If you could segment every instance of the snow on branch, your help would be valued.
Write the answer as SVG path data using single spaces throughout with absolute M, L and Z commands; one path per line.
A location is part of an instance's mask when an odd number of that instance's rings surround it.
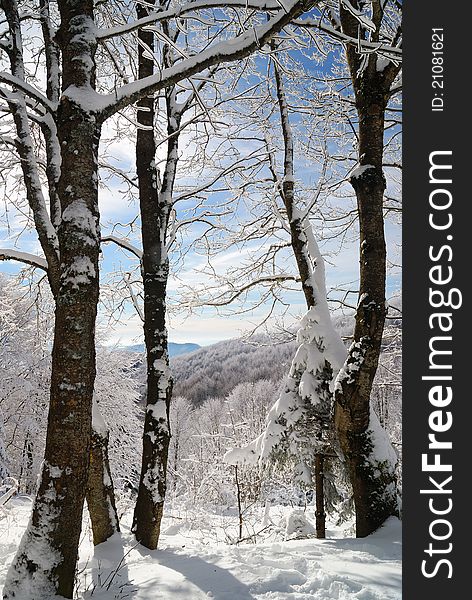
M 16 77 L 6 72 L 2 71 L 0 74 L 0 82 L 9 85 L 25 94 L 29 98 L 39 103 L 50 112 L 53 113 L 56 108 L 55 104 L 51 102 L 35 88 L 23 80 Z
M 241 8 L 262 11 L 269 11 L 280 10 L 282 4 L 276 1 L 238 0 L 233 0 L 223 3 L 218 0 L 200 0 L 166 10 L 152 12 L 147 16 L 129 23 L 111 28 L 99 30 L 97 33 L 97 40 L 101 41 L 133 32 L 139 29 L 161 21 L 177 18 L 181 19 L 186 18 L 193 18 L 188 13 L 211 8 Z M 288 12 L 288 8 L 284 9 Z
M 47 271 L 48 269 L 47 261 L 43 258 L 35 255 L 23 252 L 17 251 L 13 249 L 0 249 L 0 260 L 13 260 L 24 263 L 37 268 Z
M 375 32 L 377 28 L 373 22 L 361 11 L 353 7 L 349 0 L 341 0 L 341 5 L 366 29 Z
M 111 235 L 102 237 L 101 241 L 106 243 L 107 242 L 111 242 L 130 252 L 136 256 L 140 260 L 142 259 L 143 253 L 140 249 L 131 244 L 128 240 Z
M 247 31 L 231 39 L 219 43 L 156 74 L 122 86 L 113 93 L 103 96 L 70 86 L 65 92 L 74 102 L 87 104 L 90 110 L 90 103 L 95 104 L 94 108 L 99 114 L 102 121 L 129 105 L 134 103 L 144 96 L 152 94 L 166 87 L 174 85 L 181 80 L 186 79 L 214 65 L 225 62 L 230 62 L 246 57 L 269 42 L 272 37 L 304 12 L 320 1 L 295 0 L 287 3 L 287 12 L 280 10 L 264 24 Z

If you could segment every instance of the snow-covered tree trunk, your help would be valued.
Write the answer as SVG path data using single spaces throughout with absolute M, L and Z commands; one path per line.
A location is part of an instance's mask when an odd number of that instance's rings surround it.
M 108 450 L 109 432 L 100 414 L 97 402 L 94 401 L 92 413 L 92 430 L 89 472 L 86 494 L 87 505 L 91 518 L 94 545 L 98 545 L 120 530 L 115 501 L 114 490 L 109 461 Z
M 169 268 L 166 246 L 166 233 L 171 204 L 177 157 L 178 136 L 174 134 L 178 124 L 169 122 L 168 152 L 163 180 L 159 182 L 155 159 L 156 148 L 154 130 L 154 96 L 148 96 L 138 102 L 138 122 L 142 127 L 137 131 L 136 157 L 139 191 L 143 251 L 142 262 L 142 272 L 144 292 L 144 330 L 147 364 L 147 383 L 142 462 L 138 494 L 133 521 L 133 530 L 138 541 L 150 549 L 156 549 L 158 542 L 166 488 L 166 473 L 170 437 L 169 412 L 172 389 L 172 380 L 170 375 L 166 323 L 166 290 Z M 153 32 L 141 30 L 138 37 L 143 43 L 138 45 L 139 78 L 151 76 L 154 70 L 153 60 L 148 56 L 154 47 Z M 148 14 L 147 7 L 137 6 L 138 19 Z M 169 90 L 166 94 L 168 112 L 170 99 Z
M 354 340 L 349 350 L 345 364 L 337 379 L 335 394 L 335 418 L 338 439 L 348 467 L 353 493 L 356 512 L 356 532 L 358 537 L 366 536 L 376 529 L 390 516 L 398 513 L 395 467 L 395 455 L 386 434 L 380 426 L 370 406 L 370 397 L 380 354 L 386 311 L 385 287 L 386 277 L 386 248 L 384 232 L 383 202 L 386 182 L 383 170 L 384 118 L 391 85 L 399 70 L 391 63 L 379 70 L 377 54 L 373 53 L 364 62 L 354 46 L 347 46 L 346 53 L 351 74 L 359 119 L 358 166 L 350 180 L 356 194 L 359 214 L 360 268 L 359 300 L 355 320 Z M 341 4 L 340 14 L 343 32 L 357 37 L 360 25 L 358 19 Z M 373 21 L 378 31 L 381 25 L 382 9 L 379 2 L 373 2 Z
M 20 95 L 18 101 L 10 103 L 17 132 L 17 148 L 21 161 L 28 200 L 34 219 L 39 239 L 46 258 L 47 265 L 43 267 L 46 271 L 52 292 L 56 302 L 60 285 L 60 273 L 59 246 L 57 230 L 60 224 L 61 208 L 57 190 L 61 171 L 61 153 L 58 141 L 56 123 L 51 114 L 46 113 L 40 122 L 45 141 L 46 159 L 46 171 L 49 195 L 49 215 L 46 209 L 46 205 L 38 175 L 38 170 L 31 137 L 27 111 L 24 97 Z M 51 24 L 48 0 L 40 0 L 40 18 L 45 48 L 47 81 L 46 86 L 46 96 L 51 103 L 57 103 L 60 95 L 59 72 L 60 57 L 59 48 L 54 39 L 54 31 Z M 4 0 L 3 5 L 9 24 L 12 40 L 10 58 L 12 73 L 21 80 L 25 75 L 21 38 L 20 22 L 17 3 L 8 0 Z M 27 493 L 31 493 L 35 486 L 28 475 L 29 465 L 32 465 L 31 453 L 32 439 L 27 439 L 25 443 L 22 474 Z M 105 439 L 106 447 L 92 444 L 91 455 L 95 464 L 107 456 L 108 438 Z M 95 502 L 90 511 L 93 529 L 96 529 L 103 520 L 103 515 L 96 511 L 99 505 Z M 96 494 L 106 496 L 108 491 L 96 489 Z M 114 521 L 110 521 L 107 528 L 115 530 Z M 101 467 L 106 471 L 106 463 Z M 98 479 L 95 484 L 101 484 Z
M 100 244 L 97 178 L 97 159 L 100 125 L 95 115 L 80 102 L 80 94 L 90 94 L 94 85 L 94 58 L 96 47 L 92 0 L 64 0 L 59 3 L 61 25 L 58 36 L 62 52 L 63 93 L 57 112 L 57 131 L 61 150 L 62 166 L 58 189 L 61 205 L 62 219 L 58 231 L 60 262 L 60 283 L 56 299 L 55 330 L 52 359 L 51 391 L 44 466 L 30 521 L 8 575 L 4 590 L 4 599 L 19 598 L 26 600 L 49 597 L 55 593 L 68 598 L 72 598 L 84 500 L 88 477 L 93 391 L 95 375 L 95 323 L 99 290 L 98 261 Z

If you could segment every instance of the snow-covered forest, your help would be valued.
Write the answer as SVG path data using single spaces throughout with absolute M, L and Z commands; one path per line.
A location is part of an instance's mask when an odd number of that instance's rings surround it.
M 395 0 L 249 1 L 1 0 L 0 9 L 0 237 L 0 586 L 4 599 L 97 598 L 343 599 L 390 600 L 401 598 L 401 287 L 400 280 L 402 3 Z M 170 358 L 169 345 L 178 340 L 197 350 Z

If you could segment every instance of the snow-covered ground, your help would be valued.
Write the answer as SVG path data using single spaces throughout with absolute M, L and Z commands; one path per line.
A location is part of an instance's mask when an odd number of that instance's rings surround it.
M 122 533 L 94 549 L 92 545 L 89 527 L 84 528 L 80 557 L 78 598 L 102 600 L 198 600 L 211 598 L 217 600 L 395 600 L 401 599 L 401 523 L 396 519 L 391 519 L 377 532 L 367 538 L 335 537 L 344 534 L 339 530 L 329 529 L 327 540 L 303 539 L 284 541 L 282 528 L 274 527 L 261 543 L 228 544 L 223 538 L 230 536 L 235 520 L 234 516 L 205 516 L 180 512 L 169 507 L 164 523 L 159 550 L 149 551 L 137 545 L 130 532 L 131 511 L 127 510 L 122 519 Z M 27 497 L 13 498 L 0 513 L 0 589 L 29 516 L 32 503 Z M 275 523 L 290 512 L 290 508 L 276 507 L 271 509 L 270 519 Z

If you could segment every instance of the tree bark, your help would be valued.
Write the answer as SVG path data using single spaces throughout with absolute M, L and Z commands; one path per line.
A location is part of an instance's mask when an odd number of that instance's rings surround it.
M 358 145 L 359 169 L 350 180 L 356 194 L 359 218 L 360 272 L 359 301 L 355 318 L 354 342 L 349 350 L 345 365 L 345 376 L 338 380 L 335 397 L 335 420 L 338 439 L 347 464 L 353 491 L 356 514 L 356 533 L 358 537 L 363 537 L 373 532 L 390 516 L 398 513 L 394 465 L 376 461 L 373 439 L 370 432 L 371 422 L 370 395 L 379 360 L 386 312 L 385 286 L 386 282 L 386 249 L 384 232 L 383 199 L 386 183 L 383 171 L 384 119 L 391 85 L 398 70 L 391 64 L 381 71 L 377 71 L 377 57 L 375 53 L 370 56 L 367 65 L 363 67 L 355 47 L 346 47 L 346 54 L 353 84 L 359 121 L 359 141 Z M 358 22 L 353 15 L 341 7 L 341 21 L 344 33 L 352 34 L 358 31 Z M 378 4 L 374 2 L 374 20 L 379 31 L 382 16 Z
M 33 445 L 29 433 L 27 431 L 22 452 L 22 460 L 19 477 L 18 485 L 20 489 L 24 490 L 24 493 L 29 494 L 34 493 L 35 484 L 34 486 L 33 467 Z
M 86 497 L 88 508 L 91 518 L 94 546 L 105 541 L 115 533 L 120 531 L 115 501 L 114 491 L 108 455 L 108 448 L 109 432 L 92 430 L 90 456 L 89 475 L 87 484 Z
M 238 475 L 238 466 L 236 465 L 234 466 L 235 480 L 237 495 L 238 517 L 239 525 L 239 529 L 238 540 L 241 541 L 243 536 L 243 513 L 242 508 L 241 487 Z
M 50 221 L 45 209 L 45 204 L 38 178 L 26 111 L 21 103 L 12 105 L 18 136 L 17 148 L 21 159 L 29 203 L 35 218 L 36 227 L 47 262 L 47 276 L 56 302 L 60 285 L 60 265 L 57 232 L 61 218 L 61 208 L 57 189 L 60 177 L 61 156 L 56 124 L 51 115 L 45 115 L 41 127 L 46 146 L 46 171 L 48 183 L 50 211 Z M 40 18 L 45 46 L 47 81 L 46 96 L 52 102 L 58 102 L 60 93 L 59 77 L 60 51 L 55 39 L 50 19 L 48 0 L 40 0 Z M 24 68 L 20 36 L 13 36 L 14 31 L 20 32 L 18 8 L 14 1 L 4 0 L 3 4 L 6 11 L 12 37 L 15 41 L 11 51 L 11 62 L 12 72 L 20 78 L 24 76 Z M 117 531 L 116 511 L 112 514 L 105 505 L 100 509 L 99 502 L 93 502 L 89 509 L 93 530 L 101 528 L 106 515 L 111 515 L 107 528 L 108 531 Z M 101 468 L 106 472 L 108 459 L 108 437 L 103 445 L 92 444 L 91 457 L 96 465 L 101 459 L 105 461 Z M 92 495 L 107 497 L 111 489 L 98 489 L 92 491 Z M 96 480 L 87 486 L 96 485 L 103 487 L 103 481 Z

